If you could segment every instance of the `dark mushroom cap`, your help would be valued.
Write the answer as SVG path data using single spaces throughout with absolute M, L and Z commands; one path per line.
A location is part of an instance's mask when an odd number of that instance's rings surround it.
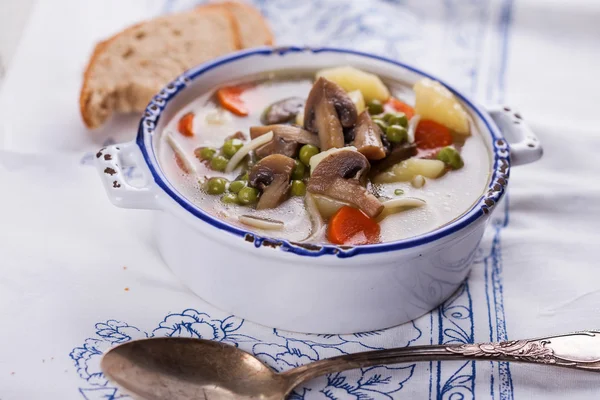
M 312 173 L 308 183 L 307 190 L 312 193 L 325 195 L 335 199 L 347 202 L 355 206 L 365 212 L 369 217 L 373 218 L 380 214 L 383 209 L 382 203 L 366 189 L 363 185 L 366 179 L 370 166 L 368 161 L 364 155 L 356 151 L 348 150 L 346 151 L 338 151 L 326 157 L 320 162 Z
M 319 134 L 320 144 L 321 151 L 324 151 L 334 147 L 339 148 L 344 147 L 344 138 L 343 127 L 349 128 L 355 125 L 357 118 L 357 113 L 355 105 L 343 89 L 338 85 L 324 78 L 319 78 L 313 86 L 306 102 L 304 120 L 304 125 L 306 129 Z
M 354 129 L 354 140 L 353 144 L 357 149 L 361 153 L 369 160 L 379 160 L 386 157 L 386 152 L 381 139 L 382 135 L 380 127 L 373 122 L 368 112 L 364 111 L 359 115 L 356 127 Z
M 256 207 L 258 210 L 263 209 L 275 208 L 287 198 L 290 184 L 289 182 L 295 163 L 293 159 L 283 155 L 277 154 L 266 156 L 250 169 L 249 178 L 250 185 L 258 189 L 262 193 Z
M 261 117 L 261 121 L 264 125 L 277 124 L 288 122 L 294 119 L 299 112 L 301 111 L 305 104 L 305 99 L 297 97 L 292 97 L 280 100 L 272 104 L 266 109 Z
M 374 161 L 371 164 L 372 168 L 371 173 L 371 177 L 386 170 L 397 164 L 414 156 L 417 155 L 417 146 L 413 143 L 403 143 L 401 144 L 395 144 L 391 146 L 391 150 L 385 158 L 380 160 Z

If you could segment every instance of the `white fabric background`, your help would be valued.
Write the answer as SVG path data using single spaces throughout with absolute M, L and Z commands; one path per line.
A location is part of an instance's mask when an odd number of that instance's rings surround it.
M 110 346 L 110 341 L 89 342 L 99 328 L 94 325 L 115 318 L 132 326 L 116 329 L 124 337 L 137 337 L 167 325 L 187 308 L 209 313 L 213 320 L 224 320 L 228 315 L 205 305 L 177 282 L 154 250 L 149 212 L 116 209 L 108 203 L 94 169 L 80 163 L 84 152 L 97 148 L 108 136 L 118 140 L 133 136 L 136 117 L 120 118 L 98 132 L 88 133 L 80 122 L 77 105 L 80 76 L 94 42 L 133 22 L 167 10 L 185 7 L 191 1 L 40 1 L 35 6 L 0 93 L 0 275 L 0 399 L 113 398 L 120 396 L 95 375 L 99 356 L 93 352 Z M 600 146 L 600 78 L 600 1 L 516 0 L 511 6 L 506 58 L 498 58 L 498 41 L 503 37 L 495 22 L 502 9 L 501 1 L 489 1 L 478 70 L 483 71 L 479 84 L 470 91 L 483 103 L 500 99 L 518 108 L 544 144 L 545 157 L 538 163 L 511 170 L 509 225 L 494 235 L 501 241 L 499 255 L 506 337 L 516 339 L 600 327 L 600 287 L 597 270 L 600 209 L 598 150 Z M 594 374 L 510 364 L 510 385 L 499 382 L 507 376 L 496 363 L 477 363 L 473 386 L 455 389 L 465 398 L 498 399 L 597 399 L 600 381 Z M 238 331 L 266 342 L 252 347 L 240 337 L 231 340 L 262 355 L 264 360 L 284 369 L 292 363 L 310 361 L 312 352 L 326 358 L 338 351 L 430 343 L 437 312 L 368 340 L 339 339 L 334 347 L 307 347 L 304 336 L 274 332 L 247 322 Z M 407 43 L 403 59 L 440 74 L 459 87 L 465 82 L 458 67 L 448 63 L 438 39 L 444 35 L 440 9 L 447 3 L 467 12 L 476 2 L 431 2 L 385 2 L 385 7 L 393 7 L 410 23 L 408 8 L 428 21 L 419 37 Z M 401 388 L 395 391 L 380 385 L 373 392 L 341 390 L 319 380 L 303 398 L 323 398 L 325 388 L 337 398 L 448 398 L 450 393 L 431 388 L 430 377 L 439 367 L 434 364 L 392 371 Z M 489 291 L 483 263 L 477 263 L 469 282 L 476 342 L 500 337 L 487 321 L 486 295 Z M 302 357 L 294 361 L 272 358 L 277 346 L 297 346 Z M 279 42 L 292 40 L 294 33 L 275 27 Z M 358 0 L 351 5 L 359 10 L 366 4 Z M 442 376 L 455 367 L 443 365 Z M 470 27 L 471 16 L 466 12 L 465 26 Z M 366 374 L 346 375 L 349 381 Z M 466 38 L 473 38 L 473 31 L 466 29 Z M 505 218 L 500 209 L 496 218 Z

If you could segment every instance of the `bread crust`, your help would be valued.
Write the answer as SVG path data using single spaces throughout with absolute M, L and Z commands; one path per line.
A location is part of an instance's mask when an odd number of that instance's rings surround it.
M 214 9 L 224 11 L 228 18 L 230 22 L 232 29 L 234 33 L 235 47 L 238 51 L 242 49 L 242 43 L 239 25 L 237 20 L 232 12 L 226 7 L 224 7 L 222 3 L 208 3 L 195 7 L 194 11 L 198 12 L 198 11 Z
M 263 44 L 268 45 L 274 45 L 274 36 L 272 31 L 269 25 L 266 20 L 263 16 L 258 9 L 251 5 L 242 1 L 234 1 L 228 0 L 215 4 L 219 4 L 225 6 L 226 8 L 238 6 L 244 8 L 246 12 L 253 15 L 257 18 L 262 20 L 263 29 L 267 37 L 267 41 Z M 240 43 L 241 41 L 241 34 L 240 36 Z M 236 22 L 237 25 L 237 19 Z M 239 33 L 239 27 L 238 30 Z

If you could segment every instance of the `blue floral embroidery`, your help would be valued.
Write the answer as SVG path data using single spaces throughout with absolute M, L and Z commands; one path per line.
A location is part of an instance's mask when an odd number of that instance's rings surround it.
M 272 330 L 276 338 L 284 341 L 279 344 L 272 344 L 260 343 L 253 346 L 253 353 L 276 370 L 280 372 L 312 362 L 357 351 L 357 345 L 363 351 L 375 349 L 381 349 L 381 336 L 392 330 L 368 332 L 360 334 L 342 335 L 302 335 Z M 414 371 L 414 365 L 398 367 L 388 367 L 382 366 L 363 369 L 359 373 L 355 371 L 333 374 L 326 377 L 320 377 L 310 382 L 304 387 L 295 390 L 289 398 L 294 400 L 333 399 L 341 399 L 352 398 L 368 400 L 373 399 L 388 399 L 390 394 L 400 390 L 405 382 L 410 379 Z M 422 332 L 413 324 L 413 329 L 407 330 L 410 337 L 405 342 L 392 344 L 394 346 L 406 346 L 420 337 Z
M 102 373 L 99 366 L 100 358 L 110 347 L 135 339 L 150 337 L 174 336 L 179 337 L 192 337 L 226 342 L 235 345 L 249 341 L 256 342 L 256 339 L 249 336 L 233 333 L 239 330 L 244 321 L 233 316 L 228 317 L 221 320 L 212 318 L 207 314 L 190 309 L 186 309 L 181 313 L 173 313 L 166 316 L 150 334 L 126 323 L 112 320 L 96 324 L 96 337 L 86 339 L 84 345 L 76 348 L 69 354 L 74 362 L 79 376 L 87 382 L 88 387 L 80 389 L 80 393 L 87 399 L 96 398 L 115 399 L 126 396 L 110 385 Z
M 362 369 L 358 372 L 338 373 L 332 374 L 325 377 L 315 379 L 309 388 L 304 388 L 294 392 L 289 396 L 289 400 L 341 400 L 345 399 L 368 400 L 393 399 L 393 394 L 401 390 L 404 384 L 412 377 L 415 366 L 410 364 L 409 366 L 397 367 L 378 366 Z
M 74 360 L 77 372 L 81 378 L 85 380 L 90 384 L 96 386 L 105 386 L 107 382 L 99 367 L 99 360 L 104 351 L 113 346 L 133 339 L 147 337 L 148 335 L 137 328 L 115 320 L 110 320 L 103 323 L 99 323 L 95 325 L 97 338 L 87 338 L 83 346 L 75 348 L 69 355 Z
M 192 309 L 188 309 L 179 314 L 169 314 L 152 333 L 152 337 L 186 337 L 204 339 L 225 342 L 236 346 L 240 343 L 251 341 L 256 343 L 257 339 L 246 335 L 234 334 L 242 325 L 244 320 L 231 316 L 222 320 L 212 319 L 207 313 L 201 313 Z
M 412 328 L 409 332 L 413 333 L 417 336 L 409 337 L 397 336 L 391 343 L 389 337 L 386 336 L 386 332 L 390 330 L 384 330 L 364 332 L 345 335 L 314 335 L 320 339 L 319 340 L 320 343 L 334 344 L 337 346 L 342 346 L 349 344 L 359 344 L 367 349 L 375 350 L 384 349 L 381 345 L 384 341 L 393 347 L 406 347 L 417 340 L 422 336 L 422 332 L 412 320 L 409 324 L 412 324 Z M 308 338 L 306 341 L 310 341 Z
M 76 366 L 79 376 L 86 381 L 86 387 L 80 388 L 80 392 L 85 399 L 116 399 L 126 396 L 110 384 L 99 369 L 101 355 L 111 347 L 134 339 L 148 337 L 191 337 L 225 342 L 251 352 L 279 372 L 311 362 L 352 352 L 381 349 L 381 338 L 387 331 L 379 331 L 348 335 L 308 335 L 270 330 L 270 335 L 266 339 L 260 340 L 241 332 L 245 321 L 231 315 L 221 319 L 193 309 L 187 309 L 179 313 L 172 313 L 166 316 L 150 334 L 126 323 L 112 320 L 95 325 L 96 332 L 94 337 L 88 338 L 82 346 L 74 349 L 70 354 Z M 400 390 L 413 374 L 415 365 L 397 367 L 380 366 L 334 374 L 316 379 L 294 392 L 291 398 L 297 400 L 330 399 L 340 399 L 353 398 L 363 400 L 391 399 L 390 395 Z M 413 322 L 411 329 L 404 326 L 398 340 L 392 346 L 407 346 L 423 335 Z M 398 328 L 392 329 L 400 332 Z

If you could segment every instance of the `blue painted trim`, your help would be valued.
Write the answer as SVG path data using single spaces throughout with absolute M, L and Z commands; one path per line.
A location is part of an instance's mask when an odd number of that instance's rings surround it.
M 438 344 L 444 344 L 443 334 L 444 336 L 443 319 L 443 309 L 444 303 L 437 308 L 438 318 L 438 326 L 439 330 L 438 337 Z M 441 361 L 437 361 L 437 382 L 436 389 L 437 397 L 440 398 L 442 393 L 441 390 Z
M 441 82 L 471 109 L 483 122 L 492 138 L 493 171 L 488 188 L 492 188 L 499 173 L 498 169 L 501 162 L 506 165 L 505 174 L 507 179 L 511 167 L 506 147 L 502 148 L 495 142 L 503 137 L 499 129 L 487 114 L 454 88 L 439 79 L 411 66 L 380 56 L 348 49 L 334 48 L 284 47 L 286 48 L 259 48 L 238 52 L 201 65 L 187 71 L 168 85 L 153 99 L 146 109 L 144 116 L 140 122 L 136 142 L 157 185 L 176 202 L 194 216 L 215 227 L 245 239 L 249 235 L 254 238 L 254 246 L 259 247 L 265 242 L 277 244 L 281 250 L 303 256 L 312 256 L 334 255 L 341 258 L 351 257 L 360 254 L 374 254 L 416 247 L 443 238 L 464 228 L 486 215 L 483 194 L 472 208 L 456 220 L 431 232 L 415 237 L 394 242 L 345 248 L 333 245 L 322 245 L 315 251 L 289 241 L 259 236 L 252 232 L 233 226 L 213 217 L 189 201 L 173 187 L 162 173 L 155 154 L 152 138 L 161 115 L 168 103 L 193 80 L 199 78 L 206 72 L 240 59 L 258 56 L 284 56 L 291 53 L 309 52 L 314 54 L 327 53 L 349 54 L 385 62 L 411 71 L 421 75 Z M 508 179 L 502 184 L 500 190 L 496 190 L 492 200 L 495 205 L 503 196 Z
M 497 225 L 492 248 L 491 260 L 487 261 L 485 265 L 486 281 L 486 296 L 488 296 L 488 269 L 492 266 L 492 271 L 490 276 L 494 298 L 494 306 L 496 325 L 496 338 L 492 340 L 491 305 L 488 297 L 488 317 L 490 324 L 490 340 L 503 341 L 508 340 L 504 307 L 503 286 L 501 275 L 502 271 L 500 266 L 501 258 L 500 236 L 502 229 L 506 228 L 510 220 L 509 200 L 507 195 L 504 206 L 504 219 L 501 224 Z M 504 0 L 501 11 L 499 25 L 502 42 L 500 60 L 500 66 L 497 83 L 499 89 L 498 100 L 503 103 L 505 92 L 507 67 L 508 63 L 509 39 L 512 21 L 514 0 Z M 500 400 L 514 400 L 514 387 L 509 362 L 498 362 L 498 394 Z M 494 391 L 495 387 L 495 363 L 491 363 L 492 367 L 490 378 L 490 393 L 493 399 L 495 395 Z
M 496 338 L 499 342 L 508 340 L 506 324 L 506 317 L 504 309 L 503 283 L 501 277 L 502 271 L 500 237 L 501 231 L 507 226 L 509 219 L 509 203 L 507 198 L 505 202 L 505 219 L 497 228 L 494 246 L 493 248 L 496 253 L 493 259 L 492 279 L 494 292 L 494 297 L 496 320 Z M 513 383 L 510 368 L 509 362 L 498 362 L 498 370 L 500 378 L 499 387 L 500 400 L 510 400 L 514 399 Z
M 505 215 L 503 220 L 498 223 L 494 226 L 494 236 L 490 253 L 484 260 L 484 274 L 486 298 L 488 308 L 489 340 L 493 342 L 508 340 L 506 325 L 506 318 L 504 308 L 503 285 L 501 277 L 502 273 L 501 244 L 501 231 L 506 227 L 509 220 L 509 210 L 508 199 L 506 199 L 504 206 Z M 498 398 L 502 400 L 510 400 L 514 399 L 514 390 L 512 378 L 510 370 L 510 364 L 506 362 L 495 362 L 491 361 L 490 384 L 490 396 L 495 399 L 495 388 L 496 383 L 495 376 L 496 364 L 499 381 L 498 382 Z
M 432 400 L 433 380 L 433 361 L 430 361 L 429 364 L 429 400 Z M 434 310 L 433 310 L 429 313 L 430 317 L 430 345 L 433 345 L 433 318 Z

